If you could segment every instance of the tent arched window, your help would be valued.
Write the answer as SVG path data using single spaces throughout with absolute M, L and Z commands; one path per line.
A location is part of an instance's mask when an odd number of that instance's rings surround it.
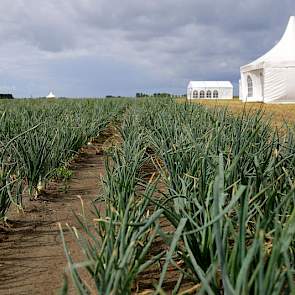
M 219 94 L 217 90 L 214 90 L 213 94 L 213 98 L 218 98 L 219 96 Z
M 203 91 L 200 91 L 200 98 L 205 98 L 205 91 L 201 90 Z
M 194 91 L 193 92 L 193 98 L 198 98 L 198 91 L 196 90 Z
M 212 92 L 209 90 L 208 89 L 206 96 L 208 98 L 212 98 Z
M 248 97 L 253 97 L 253 82 L 251 77 L 249 75 L 247 78 L 248 93 Z

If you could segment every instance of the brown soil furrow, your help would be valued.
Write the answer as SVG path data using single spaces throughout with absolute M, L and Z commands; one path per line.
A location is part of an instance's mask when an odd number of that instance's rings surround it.
M 81 202 L 78 196 L 81 196 L 86 207 L 89 207 L 93 199 L 98 196 L 100 189 L 100 177 L 104 172 L 104 156 L 99 151 L 108 135 L 104 135 L 94 145 L 83 148 L 81 153 L 74 161 L 71 166 L 73 172 L 73 176 L 69 183 L 68 191 L 66 192 L 63 184 L 59 183 L 50 183 L 46 191 L 46 195 L 40 197 L 39 201 L 29 201 L 27 197 L 24 201 L 25 207 L 24 213 L 19 214 L 12 210 L 9 215 L 9 219 L 11 222 L 11 228 L 0 231 L 0 294 L 6 295 L 13 294 L 56 294 L 63 284 L 63 275 L 66 265 L 66 261 L 58 227 L 58 223 L 62 224 L 64 229 L 66 229 L 65 224 L 67 223 L 73 226 L 77 225 L 73 212 L 77 213 L 81 212 Z M 69 231 L 65 230 L 65 237 L 72 255 L 77 262 L 84 258 L 78 246 Z M 75 294 L 74 290 L 70 289 L 70 294 Z
M 162 266 L 166 262 L 164 261 L 165 255 L 161 261 L 151 266 L 143 272 L 139 274 L 134 289 L 133 294 L 139 294 L 150 295 L 154 293 L 155 287 L 158 285 L 162 270 Z M 166 273 L 162 288 L 168 294 L 172 294 L 173 289 L 174 289 L 181 274 L 179 270 L 170 264 Z M 166 252 L 169 251 L 169 246 L 161 237 L 157 237 L 153 242 L 148 254 L 149 258 L 157 255 L 164 251 Z M 158 174 L 157 168 L 155 166 L 151 161 L 142 166 L 141 172 L 145 177 L 145 181 L 150 181 L 151 177 Z M 163 215 L 159 221 L 161 229 L 164 233 L 173 235 L 175 229 L 173 225 Z M 179 291 L 181 292 L 185 290 L 188 290 L 195 285 L 189 280 L 183 277 Z M 161 198 L 161 192 L 166 192 L 166 187 L 163 182 L 159 181 L 157 184 L 157 190 L 158 192 L 154 195 Z M 150 210 L 152 211 L 156 208 L 152 204 Z

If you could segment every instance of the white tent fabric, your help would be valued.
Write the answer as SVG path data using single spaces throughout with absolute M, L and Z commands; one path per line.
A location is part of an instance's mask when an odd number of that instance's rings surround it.
M 231 82 L 227 81 L 190 81 L 187 88 L 187 98 L 190 99 L 232 99 L 233 97 L 233 86 Z
M 53 94 L 52 90 L 46 97 L 47 98 L 55 98 L 57 97 Z
M 268 103 L 295 103 L 295 17 L 291 16 L 287 28 L 281 40 L 277 44 L 277 45 L 264 55 L 251 63 L 241 67 L 240 94 L 240 99 L 244 101 L 258 101 Z

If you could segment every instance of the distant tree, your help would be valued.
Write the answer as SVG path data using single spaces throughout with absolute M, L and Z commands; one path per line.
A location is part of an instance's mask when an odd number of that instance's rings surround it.
M 13 95 L 11 94 L 0 94 L 0 99 L 14 99 Z

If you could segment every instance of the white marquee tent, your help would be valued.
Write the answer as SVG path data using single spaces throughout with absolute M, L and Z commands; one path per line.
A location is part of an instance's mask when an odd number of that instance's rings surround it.
M 57 97 L 53 94 L 52 90 L 46 97 L 47 98 L 52 98 L 52 99 Z
M 187 89 L 187 98 L 190 99 L 233 99 L 233 86 L 231 82 L 227 81 L 190 81 L 188 86 Z
M 241 66 L 240 94 L 240 99 L 244 101 L 254 102 L 255 101 L 269 103 L 295 103 L 295 17 L 291 16 L 287 28 L 282 38 L 274 48 L 258 59 L 251 63 L 242 67 Z

